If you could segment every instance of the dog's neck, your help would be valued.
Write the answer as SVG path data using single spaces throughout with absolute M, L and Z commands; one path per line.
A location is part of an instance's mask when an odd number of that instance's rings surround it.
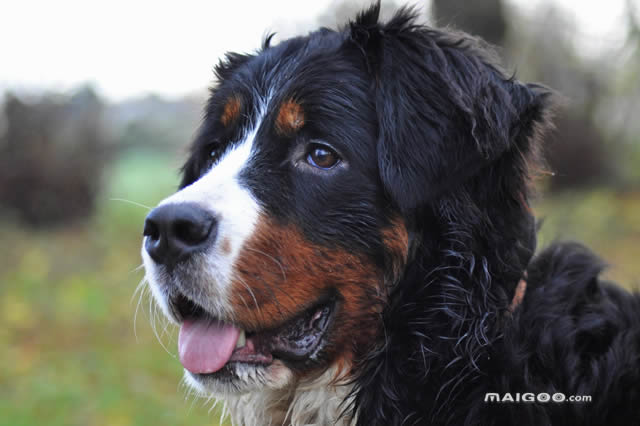
M 329 368 L 322 375 L 312 380 L 301 380 L 291 387 L 280 390 L 267 389 L 243 394 L 224 397 L 225 406 L 229 413 L 233 424 L 238 426 L 267 425 L 277 426 L 284 425 L 290 426 L 307 425 L 327 425 L 348 426 L 354 424 L 355 420 L 350 416 L 348 411 L 342 415 L 349 406 L 348 396 L 352 386 L 341 384 L 337 385 L 331 382 L 335 377 L 335 369 Z

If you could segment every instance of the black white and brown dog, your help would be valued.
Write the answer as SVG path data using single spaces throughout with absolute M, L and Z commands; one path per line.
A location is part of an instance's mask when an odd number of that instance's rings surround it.
M 180 326 L 178 352 L 188 382 L 197 392 L 225 400 L 235 424 L 480 425 L 610 425 L 640 422 L 640 299 L 599 279 L 603 264 L 586 249 L 576 244 L 555 244 L 535 256 L 536 224 L 529 203 L 540 141 L 549 121 L 550 92 L 542 86 L 522 83 L 504 74 L 481 43 L 468 36 L 418 25 L 411 9 L 402 9 L 387 23 L 378 22 L 379 5 L 373 6 L 340 31 L 324 29 L 271 46 L 269 37 L 257 54 L 229 53 L 216 69 L 218 84 L 212 90 L 203 121 L 185 166 L 180 190 L 160 203 L 146 218 L 142 254 L 152 294 L 168 318 Z M 486 393 L 590 395 L 592 402 L 485 403 Z

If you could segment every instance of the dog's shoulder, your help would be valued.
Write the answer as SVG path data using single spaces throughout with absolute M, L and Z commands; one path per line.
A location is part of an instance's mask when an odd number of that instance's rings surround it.
M 589 318 L 596 317 L 617 324 L 620 329 L 627 329 L 634 326 L 633 318 L 640 318 L 640 295 L 626 291 L 617 285 L 602 278 L 602 274 L 608 265 L 588 248 L 581 244 L 572 242 L 563 242 L 553 244 L 538 254 L 527 268 L 528 276 L 527 301 L 523 307 L 523 318 L 529 318 L 544 322 L 568 316 L 574 321 L 573 327 L 579 331 L 582 322 L 594 327 L 599 325 Z
M 639 395 L 635 386 L 640 380 L 639 358 L 640 346 L 640 295 L 623 289 L 603 279 L 601 274 L 607 265 L 585 246 L 575 243 L 556 243 L 541 252 L 529 265 L 527 293 L 522 304 L 514 314 L 511 324 L 506 328 L 500 355 L 496 357 L 503 373 L 498 375 L 505 385 L 503 391 L 514 392 L 519 388 L 532 392 L 562 392 L 568 398 L 574 395 L 589 395 L 592 402 L 569 402 L 552 407 L 544 415 L 546 421 L 555 424 L 567 418 L 579 419 L 578 424 L 615 424 L 640 416 Z M 505 371 L 523 371 L 528 373 L 516 378 L 505 375 Z

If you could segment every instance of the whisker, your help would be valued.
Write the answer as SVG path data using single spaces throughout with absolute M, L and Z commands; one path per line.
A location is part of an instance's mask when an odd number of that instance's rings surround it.
M 286 281 L 286 272 L 284 267 L 281 262 L 272 256 L 260 250 L 249 247 L 246 247 L 248 250 L 253 251 L 266 257 L 277 265 L 282 273 L 283 281 Z M 280 315 L 283 315 L 280 303 L 273 290 L 271 283 L 267 282 L 263 280 L 263 282 L 273 298 L 278 308 Z M 283 289 L 276 286 L 276 290 L 277 289 L 287 297 L 295 304 L 295 299 L 288 293 Z
M 242 302 L 249 312 L 250 309 L 243 295 L 239 293 L 238 294 L 242 301 Z M 255 298 L 250 288 L 243 282 L 241 282 L 250 293 L 254 299 L 254 303 L 255 302 Z M 256 308 L 259 310 L 257 303 L 254 304 L 256 304 Z M 237 278 L 241 281 L 243 280 L 241 278 Z
M 247 290 L 252 297 L 257 310 L 260 311 L 260 307 L 253 291 L 250 287 L 241 277 L 236 275 L 233 277 L 242 283 L 243 285 Z M 247 309 L 249 309 L 247 305 L 245 304 L 247 307 Z M 244 299 L 243 297 L 243 301 L 244 303 Z
M 144 264 L 142 264 L 136 267 L 128 273 L 134 273 L 143 269 L 144 268 Z
M 147 209 L 148 211 L 152 210 L 153 207 L 148 206 L 134 201 L 121 198 L 110 198 L 109 201 L 118 201 L 127 203 L 143 208 Z
M 137 329 L 137 318 L 139 309 L 142 303 L 143 297 L 148 288 L 145 284 L 146 284 L 146 277 L 143 278 L 138 285 L 135 290 L 130 301 L 131 304 L 137 293 L 139 292 L 138 299 L 134 313 L 134 319 L 133 323 L 134 335 L 137 343 L 138 342 Z
M 189 398 L 191 400 L 187 414 L 191 414 L 191 413 L 196 402 L 200 397 L 197 393 L 190 388 L 184 379 L 183 380 L 184 386 L 186 390 L 185 393 L 185 402 L 188 402 Z
M 139 283 L 134 291 L 130 300 L 130 303 L 132 303 L 137 294 L 142 291 L 145 287 L 146 281 L 146 276 L 144 276 Z
M 162 347 L 171 357 L 176 358 L 176 355 L 171 352 L 166 346 L 162 340 L 160 335 L 158 334 L 157 325 L 157 320 L 158 314 L 157 316 L 158 304 L 153 303 L 154 299 L 150 297 L 149 300 L 149 306 L 151 314 L 151 319 L 152 329 L 155 336 L 158 341 Z
M 207 413 L 210 414 L 215 409 L 218 404 L 219 401 L 218 400 L 214 398 L 212 394 L 210 394 L 207 398 L 203 406 L 209 405 L 211 402 L 211 406 L 208 410 Z M 219 422 L 222 424 L 222 421 Z M 212 402 L 213 400 L 213 404 Z
M 246 247 L 246 249 L 250 250 L 263 255 L 271 260 L 278 265 L 282 273 L 283 277 L 283 281 L 286 281 L 286 273 L 282 263 L 272 256 L 260 250 L 249 247 Z
M 221 424 L 224 423 L 224 420 L 227 416 L 227 405 L 228 404 L 224 403 L 223 404 L 220 416 L 220 422 Z

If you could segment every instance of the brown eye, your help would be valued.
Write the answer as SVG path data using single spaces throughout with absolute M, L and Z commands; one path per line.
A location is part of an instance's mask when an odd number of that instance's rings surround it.
M 317 145 L 312 145 L 310 150 L 307 156 L 307 162 L 311 165 L 317 168 L 324 170 L 328 170 L 332 168 L 340 162 L 340 158 L 334 151 L 327 147 L 323 145 L 319 145 L 315 144 Z

